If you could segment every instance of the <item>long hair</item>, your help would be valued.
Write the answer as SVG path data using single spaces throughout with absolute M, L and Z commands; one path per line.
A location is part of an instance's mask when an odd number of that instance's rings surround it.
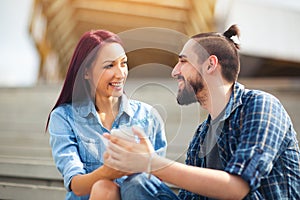
M 61 105 L 67 103 L 72 103 L 75 97 L 78 102 L 79 101 L 82 100 L 90 95 L 90 93 L 86 91 L 89 90 L 89 87 L 84 79 L 84 68 L 90 67 L 93 62 L 96 58 L 99 50 L 103 45 L 105 41 L 105 43 L 114 43 L 112 42 L 118 43 L 122 45 L 121 39 L 115 34 L 109 31 L 103 30 L 93 30 L 84 33 L 81 37 L 76 47 L 71 60 L 69 66 L 60 94 L 54 106 L 49 113 L 46 125 L 45 131 L 47 131 L 49 123 L 50 117 L 51 112 L 56 108 Z M 76 88 L 76 91 L 80 91 L 80 93 L 76 93 L 76 97 L 73 92 L 74 88 Z

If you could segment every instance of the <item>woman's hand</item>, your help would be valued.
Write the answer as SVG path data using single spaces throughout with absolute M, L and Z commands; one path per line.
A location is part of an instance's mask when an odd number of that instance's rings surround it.
M 138 129 L 133 127 L 133 131 L 135 135 L 139 137 L 139 143 L 131 142 L 123 139 L 119 137 L 107 134 L 103 135 L 111 142 L 108 143 L 107 150 L 104 154 L 104 163 L 111 168 L 122 171 L 130 173 L 147 172 L 148 170 L 152 155 L 155 153 L 152 144 L 142 131 Z
M 127 175 L 128 175 L 130 174 L 122 171 L 120 171 L 110 167 L 107 165 L 103 165 L 100 167 L 105 177 L 104 178 L 106 179 L 113 180 L 121 177 Z

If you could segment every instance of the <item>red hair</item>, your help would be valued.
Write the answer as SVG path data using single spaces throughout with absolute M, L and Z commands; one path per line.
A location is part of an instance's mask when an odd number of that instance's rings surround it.
M 109 31 L 103 30 L 93 30 L 84 33 L 81 37 L 76 47 L 71 60 L 62 89 L 58 98 L 54 106 L 48 116 L 46 127 L 46 131 L 47 131 L 49 123 L 50 118 L 50 114 L 54 109 L 63 104 L 67 103 L 71 103 L 75 100 L 76 101 L 80 101 L 84 99 L 89 97 L 90 93 L 91 92 L 87 92 L 88 87 L 89 87 L 86 83 L 84 79 L 84 69 L 91 66 L 96 57 L 99 50 L 103 45 L 105 43 L 118 43 L 122 45 L 121 39 L 115 34 Z M 76 93 L 73 93 L 74 88 L 76 88 Z

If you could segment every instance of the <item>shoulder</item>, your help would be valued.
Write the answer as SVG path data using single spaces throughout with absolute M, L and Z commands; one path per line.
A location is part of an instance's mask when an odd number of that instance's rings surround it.
M 68 104 L 63 104 L 57 107 L 51 112 L 49 122 L 49 131 L 51 135 L 56 132 L 60 132 L 62 130 L 69 130 L 71 122 L 70 123 L 71 118 L 70 117 L 72 110 L 72 105 Z
M 256 90 L 252 89 L 253 90 L 245 89 L 245 91 L 243 97 L 244 102 L 250 102 L 265 103 L 272 102 L 278 104 L 280 104 L 280 102 L 277 97 L 274 96 L 274 95 L 264 91 L 260 90 Z
M 283 106 L 279 100 L 278 98 L 271 94 L 260 90 L 245 90 L 245 94 L 243 96 L 243 103 L 245 111 L 247 110 L 248 112 L 255 113 L 262 113 L 260 114 L 266 113 L 264 114 L 270 113 L 283 115 L 287 114 Z
M 64 115 L 68 113 L 72 110 L 72 106 L 69 104 L 63 104 L 57 107 L 53 110 L 52 109 L 51 116 L 54 115 Z
M 63 120 L 67 120 L 71 114 L 72 112 L 72 105 L 70 104 L 63 104 L 57 107 L 53 110 L 51 111 L 50 116 L 50 125 L 51 123 L 51 122 L 55 122 Z
M 129 102 L 130 107 L 134 110 L 136 111 L 139 110 L 149 111 L 154 108 L 152 107 L 154 106 L 152 106 L 147 103 L 137 100 L 130 99 Z

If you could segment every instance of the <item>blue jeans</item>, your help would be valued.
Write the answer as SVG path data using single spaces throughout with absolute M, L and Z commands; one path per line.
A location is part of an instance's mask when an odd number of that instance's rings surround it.
M 150 180 L 149 178 L 148 180 L 147 174 L 144 173 L 140 174 L 136 174 L 129 177 L 123 182 L 120 188 L 121 192 L 122 200 L 180 200 L 177 196 L 169 187 L 154 176 L 151 176 Z

